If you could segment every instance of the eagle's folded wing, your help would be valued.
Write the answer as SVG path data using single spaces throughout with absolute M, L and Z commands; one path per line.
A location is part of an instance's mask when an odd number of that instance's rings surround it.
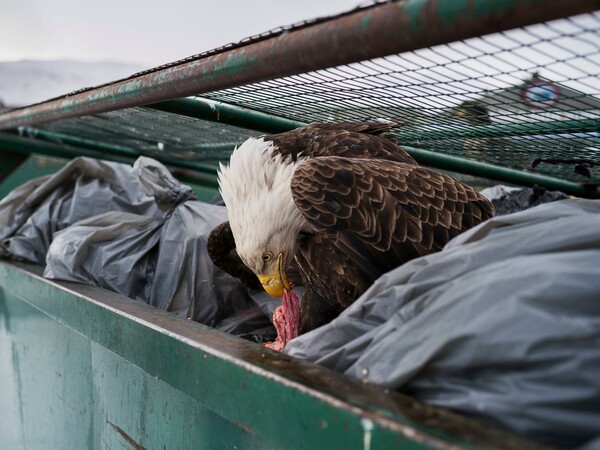
M 351 254 L 366 272 L 375 274 L 393 268 L 410 259 L 439 250 L 453 237 L 492 216 L 494 208 L 480 193 L 451 177 L 423 167 L 399 162 L 371 159 L 351 159 L 336 157 L 326 157 L 302 162 L 295 171 L 291 184 L 294 201 L 302 213 L 317 231 L 324 232 L 339 246 Z

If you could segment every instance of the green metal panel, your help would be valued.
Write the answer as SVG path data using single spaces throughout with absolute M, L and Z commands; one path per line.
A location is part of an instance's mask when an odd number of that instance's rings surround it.
M 0 403 L 0 448 L 149 448 L 329 449 L 452 448 L 536 448 L 529 443 L 457 416 L 422 405 L 395 393 L 353 381 L 327 370 L 266 349 L 98 288 L 70 283 L 52 283 L 37 276 L 39 269 L 0 262 L 0 390 L 7 394 Z
M 502 181 L 519 185 L 530 186 L 537 184 L 552 190 L 559 190 L 567 194 L 579 196 L 587 198 L 597 198 L 600 194 L 600 192 L 595 184 L 588 186 L 582 183 L 572 182 L 539 174 L 531 173 L 479 162 L 427 150 L 403 146 L 404 149 L 420 164 L 431 167 Z
M 57 327 L 41 313 L 25 303 L 20 301 L 3 291 L 0 306 L 0 388 L 3 397 L 0 415 L 0 447 L 7 449 L 32 448 L 74 448 L 87 446 L 87 436 L 91 423 L 92 392 L 86 386 L 91 374 L 89 363 L 90 348 L 89 339 L 69 339 L 71 331 L 64 327 Z M 43 367 L 52 368 L 47 371 L 39 369 Z
M 0 183 L 0 200 L 13 190 L 22 184 L 34 178 L 40 177 L 53 174 L 65 165 L 69 161 L 64 159 L 32 154 L 27 157 L 26 161 L 11 173 L 4 181 Z
M 99 142 L 95 142 L 92 146 L 86 144 L 87 140 L 78 138 L 74 136 L 60 136 L 61 144 L 43 141 L 35 138 L 23 137 L 13 133 L 5 132 L 0 132 L 0 145 L 8 150 L 19 153 L 36 153 L 67 158 L 73 158 L 79 156 L 86 156 L 101 159 L 107 159 L 120 162 L 129 162 L 144 154 L 131 149 L 121 148 L 117 149 L 110 145 L 106 146 Z M 168 156 L 150 155 L 165 164 L 175 167 L 193 170 L 202 173 L 212 175 L 204 180 L 210 185 L 217 186 L 214 178 L 215 166 L 194 161 L 188 161 Z M 40 136 L 56 136 L 56 133 L 39 131 Z
M 32 154 L 23 164 L 12 172 L 4 181 L 0 183 L 0 200 L 20 185 L 32 179 L 56 173 L 60 169 L 69 161 L 66 159 L 50 157 L 44 155 Z M 213 175 L 202 176 L 195 172 L 188 172 L 175 169 L 171 169 L 175 176 L 183 182 L 187 184 L 194 190 L 197 200 L 207 202 L 212 201 L 218 193 L 216 186 L 216 181 Z M 121 162 L 132 163 L 133 159 Z M 73 156 L 79 156 L 75 152 Z
M 5 290 L 0 299 L 2 322 L 0 326 L 0 389 L 3 398 L 0 409 L 0 448 L 9 450 L 30 449 L 193 449 L 197 448 L 218 449 L 232 448 L 245 449 L 265 449 L 276 448 L 201 406 L 193 399 L 145 372 L 133 364 L 50 317 Z
M 129 155 L 124 156 L 107 151 L 104 152 L 83 147 L 78 147 L 70 145 L 63 146 L 56 144 L 18 136 L 11 133 L 0 132 L 0 144 L 15 151 L 25 154 L 37 154 L 36 159 L 32 159 L 9 177 L 0 187 L 0 198 L 4 197 L 11 190 L 33 178 L 54 173 L 67 162 L 64 158 L 72 158 L 83 156 L 114 161 L 128 164 L 132 164 L 141 154 L 132 151 Z M 176 160 L 172 158 L 160 158 L 155 158 L 169 166 L 173 174 L 181 180 L 191 185 L 196 193 L 198 199 L 202 201 L 209 201 L 217 194 L 216 167 L 212 165 Z M 59 158 L 45 156 L 58 156 Z
M 5 151 L 4 152 L 0 146 L 0 183 L 23 163 L 27 159 L 26 155 Z

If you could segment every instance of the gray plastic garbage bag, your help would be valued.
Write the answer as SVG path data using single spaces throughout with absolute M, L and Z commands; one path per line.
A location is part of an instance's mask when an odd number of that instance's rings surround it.
M 597 435 L 600 428 L 600 201 L 564 200 L 513 214 L 493 218 L 455 238 L 441 252 L 411 261 L 381 277 L 367 292 L 331 323 L 291 341 L 285 351 L 294 356 L 311 360 L 356 378 L 403 391 L 425 402 L 453 409 L 508 428 L 544 443 L 571 448 L 583 444 Z
M 94 284 L 146 302 L 163 310 L 167 310 L 207 325 L 219 327 L 221 321 L 229 319 L 225 326 L 231 333 L 250 332 L 248 323 L 240 323 L 244 319 L 251 320 L 261 328 L 269 325 L 268 319 L 261 313 L 263 319 L 240 315 L 234 325 L 231 316 L 254 306 L 247 289 L 237 280 L 215 266 L 207 255 L 206 241 L 211 230 L 217 225 L 228 219 L 225 207 L 193 201 L 189 201 L 180 205 L 162 219 L 120 212 L 111 212 L 78 222 L 56 234 L 48 251 L 44 276 L 50 278 Z M 243 331 L 238 331 L 235 325 L 240 326 Z
M 253 305 L 247 289 L 238 280 L 215 266 L 208 255 L 206 245 L 209 234 L 214 227 L 227 220 L 227 213 L 224 207 L 195 201 L 191 201 L 178 206 L 162 227 L 153 285 L 149 300 L 150 304 L 185 316 L 199 322 L 219 328 L 219 321 L 229 317 L 237 311 L 245 311 Z M 270 323 L 265 316 L 261 326 L 266 326 Z M 230 329 L 233 334 L 237 333 L 235 327 Z
M 48 250 L 44 277 L 48 278 L 96 285 L 133 298 L 147 302 L 150 297 L 155 273 L 158 248 L 163 219 L 121 212 L 112 211 L 80 221 L 56 233 Z
M 81 157 L 73 160 L 54 175 L 33 180 L 18 188 L 0 202 L 0 256 L 35 263 L 44 263 L 47 251 L 54 233 L 78 221 L 111 211 L 121 211 L 153 217 L 162 217 L 177 204 L 194 197 L 192 189 L 180 183 L 159 163 L 149 158 L 140 157 L 133 166 Z
M 257 340 L 270 339 L 274 329 L 269 320 L 253 300 L 253 296 L 240 282 L 214 266 L 206 251 L 206 240 L 213 227 L 227 220 L 225 207 L 192 201 L 194 197 L 192 189 L 176 180 L 163 165 L 149 158 L 140 157 L 133 166 L 84 158 L 74 160 L 53 176 L 34 180 L 18 188 L 0 203 L 0 257 L 46 264 L 45 277 L 97 285 L 208 325 Z

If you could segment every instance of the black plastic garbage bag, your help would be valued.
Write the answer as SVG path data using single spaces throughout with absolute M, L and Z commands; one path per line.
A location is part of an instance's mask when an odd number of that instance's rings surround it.
M 564 200 L 513 214 L 493 218 L 455 238 L 441 252 L 413 260 L 381 277 L 367 292 L 331 323 L 291 341 L 284 350 L 291 355 L 311 360 L 356 378 L 403 391 L 425 402 L 453 409 L 506 427 L 539 441 L 557 446 L 572 448 L 594 438 L 600 430 L 600 201 Z
M 482 190 L 481 193 L 491 201 L 494 207 L 496 216 L 503 215 L 520 211 L 542 204 L 569 198 L 567 194 L 559 191 L 550 191 L 541 186 L 536 185 L 530 188 L 518 188 L 500 185 L 498 185 Z

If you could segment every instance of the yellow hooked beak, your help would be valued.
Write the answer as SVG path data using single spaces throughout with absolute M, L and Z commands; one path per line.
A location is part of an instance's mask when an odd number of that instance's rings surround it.
M 272 275 L 260 276 L 258 277 L 265 290 L 269 294 L 274 297 L 283 297 L 284 289 L 291 290 L 291 286 L 287 279 L 285 272 L 282 269 L 282 255 L 281 252 L 278 256 L 277 262 L 274 269 L 274 273 Z

